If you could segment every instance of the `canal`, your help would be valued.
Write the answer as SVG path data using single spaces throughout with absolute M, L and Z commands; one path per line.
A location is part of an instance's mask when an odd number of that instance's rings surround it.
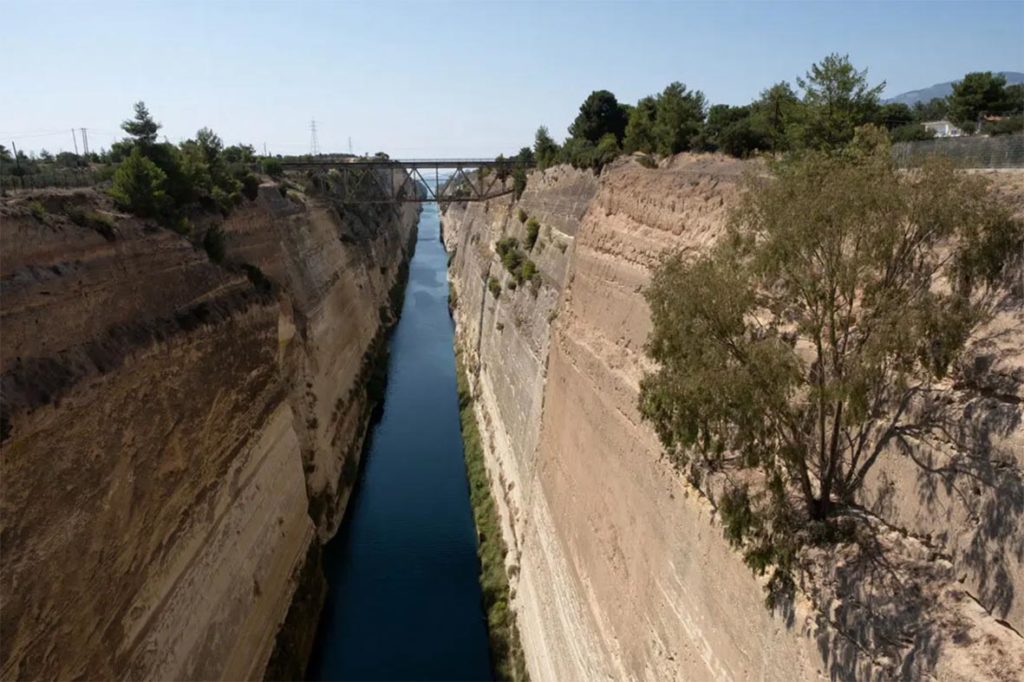
M 359 480 L 340 532 L 325 548 L 325 569 L 329 590 L 307 675 L 310 680 L 478 680 L 491 678 L 488 641 L 479 585 L 475 534 L 464 467 L 453 354 L 453 327 L 447 308 L 446 253 L 441 243 L 437 205 L 426 204 L 420 219 L 418 239 L 400 319 L 390 340 L 389 378 L 381 418 L 371 430 Z

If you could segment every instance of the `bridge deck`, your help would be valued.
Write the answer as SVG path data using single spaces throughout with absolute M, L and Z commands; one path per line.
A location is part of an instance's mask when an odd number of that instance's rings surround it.
M 506 159 L 500 160 L 488 158 L 460 159 L 371 159 L 353 158 L 331 159 L 314 157 L 307 159 L 281 160 L 281 166 L 286 169 L 303 169 L 329 167 L 360 168 L 374 168 L 397 167 L 420 169 L 434 169 L 489 168 L 504 166 L 511 168 L 517 165 L 516 161 L 512 159 Z

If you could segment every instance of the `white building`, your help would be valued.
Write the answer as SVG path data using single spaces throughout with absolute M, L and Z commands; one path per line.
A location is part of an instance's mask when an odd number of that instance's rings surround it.
M 963 131 L 947 120 L 939 120 L 937 121 L 924 122 L 922 125 L 925 129 L 933 132 L 935 136 L 940 138 L 951 137 L 959 137 L 963 135 Z

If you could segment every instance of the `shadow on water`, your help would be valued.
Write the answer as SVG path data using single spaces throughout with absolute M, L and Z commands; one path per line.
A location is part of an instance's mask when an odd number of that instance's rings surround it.
M 452 325 L 447 308 L 446 254 L 439 240 L 439 219 L 436 207 L 428 204 L 420 217 L 419 234 L 400 320 L 391 338 L 387 388 L 383 410 L 368 439 L 360 476 L 340 532 L 324 549 L 324 563 L 329 589 L 307 674 L 310 680 L 479 680 L 491 678 L 487 631 L 481 604 L 475 534 L 466 483 L 455 380 Z

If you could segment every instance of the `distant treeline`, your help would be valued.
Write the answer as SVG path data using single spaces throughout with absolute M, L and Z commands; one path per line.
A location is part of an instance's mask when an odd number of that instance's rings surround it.
M 887 130 L 891 141 L 925 140 L 935 136 L 922 123 L 948 118 L 966 134 L 1005 134 L 1024 130 L 1024 85 L 1007 86 L 1004 77 L 987 72 L 969 73 L 954 86 L 951 96 L 909 106 L 899 103 L 882 104 L 880 96 L 886 83 L 869 84 L 867 71 L 854 68 L 848 57 L 832 53 L 796 80 L 796 88 L 784 81 L 764 89 L 756 100 L 742 107 L 720 104 L 709 106 L 703 93 L 674 81 L 660 93 L 642 98 L 634 105 L 620 103 L 608 90 L 593 91 L 581 105 L 578 116 L 568 128 L 569 136 L 560 146 L 543 125 L 537 130 L 533 148 L 523 147 L 513 160 L 545 168 L 560 163 L 598 170 L 622 153 L 640 152 L 665 156 L 685 151 L 720 152 L 743 158 L 759 153 L 781 153 L 804 149 L 822 150 L 842 148 L 852 140 L 857 127 L 871 124 Z

